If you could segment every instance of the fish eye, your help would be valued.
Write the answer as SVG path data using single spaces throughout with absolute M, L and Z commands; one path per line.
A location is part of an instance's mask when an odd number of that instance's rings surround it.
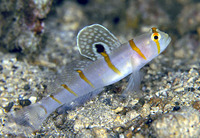
M 158 33 L 154 33 L 151 35 L 151 39 L 154 41 L 159 41 L 161 39 L 161 35 Z

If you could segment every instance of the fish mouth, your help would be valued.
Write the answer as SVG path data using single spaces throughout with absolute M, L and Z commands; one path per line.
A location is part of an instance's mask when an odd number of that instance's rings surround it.
M 171 37 L 168 37 L 166 41 L 166 45 L 170 45 L 169 44 L 171 41 Z

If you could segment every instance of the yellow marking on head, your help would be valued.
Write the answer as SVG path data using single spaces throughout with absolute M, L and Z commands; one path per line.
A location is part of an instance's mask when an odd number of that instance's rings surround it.
M 153 27 L 151 28 L 153 33 L 158 33 L 156 30 L 158 29 L 155 27 Z
M 76 96 L 78 96 L 75 92 L 70 89 L 66 84 L 61 84 L 61 86 L 62 86 L 71 93 L 75 95 Z
M 47 114 L 47 110 L 43 105 L 39 105 L 45 112 L 45 114 Z
M 81 70 L 77 70 L 77 71 L 79 74 L 79 75 L 81 78 L 82 79 L 90 85 L 91 87 L 95 88 L 93 84 L 86 78 L 84 74 Z
M 153 41 L 156 43 L 158 51 L 158 55 L 160 52 L 160 43 L 157 41 Z
M 157 32 L 157 28 L 153 27 L 152 30 L 153 34 L 151 35 L 151 39 L 156 43 L 158 51 L 158 55 L 160 52 L 160 45 L 159 40 L 161 39 L 161 35 Z
M 147 60 L 145 56 L 144 55 L 140 50 L 135 44 L 132 38 L 130 41 L 129 39 L 129 43 L 132 49 L 138 53 L 143 59 Z
M 48 96 L 58 103 L 62 105 L 62 102 L 57 99 L 52 95 Z
M 105 51 L 104 51 L 100 53 L 104 58 L 104 59 L 109 67 L 110 68 L 116 73 L 120 75 L 122 75 L 120 71 L 113 65 L 108 55 Z

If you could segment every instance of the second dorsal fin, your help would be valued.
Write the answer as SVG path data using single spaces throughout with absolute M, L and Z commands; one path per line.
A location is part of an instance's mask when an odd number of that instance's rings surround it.
M 67 85 L 71 83 L 71 82 L 74 78 L 75 75 L 79 74 L 79 71 L 85 70 L 83 69 L 86 67 L 93 62 L 94 61 L 92 61 L 88 59 L 83 59 L 85 60 L 78 61 L 80 60 L 74 61 L 70 63 L 66 66 L 62 68 L 62 71 L 61 71 L 56 74 L 52 74 L 48 76 L 49 80 L 49 84 L 47 88 L 48 94 L 56 93 L 62 89 L 63 89 L 62 83 L 63 84 L 67 84 Z
M 77 37 L 77 45 L 81 55 L 82 55 L 94 61 L 97 59 L 102 58 L 101 51 L 104 51 L 108 54 L 114 49 L 120 46 L 121 45 L 118 39 L 107 29 L 101 25 L 97 24 L 94 24 L 92 25 L 84 27 L 78 34 Z

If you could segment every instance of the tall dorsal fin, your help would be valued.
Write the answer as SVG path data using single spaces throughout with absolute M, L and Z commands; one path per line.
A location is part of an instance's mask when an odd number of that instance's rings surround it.
M 102 55 L 100 54 L 101 50 L 105 50 L 105 52 L 109 55 L 110 52 L 121 45 L 118 39 L 107 29 L 101 25 L 97 24 L 94 24 L 92 25 L 84 27 L 81 31 L 80 30 L 77 36 L 77 44 L 80 54 L 94 61 L 97 59 L 102 58 Z

